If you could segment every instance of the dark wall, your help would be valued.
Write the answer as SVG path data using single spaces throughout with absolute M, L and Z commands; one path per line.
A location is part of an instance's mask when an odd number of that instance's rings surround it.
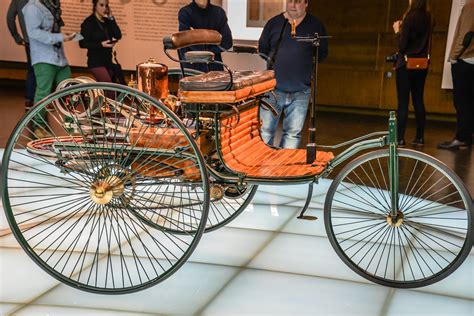
M 396 108 L 395 77 L 390 64 L 385 62 L 385 56 L 395 53 L 397 48 L 392 27 L 393 21 L 400 19 L 408 5 L 408 0 L 311 0 L 309 6 L 309 12 L 319 17 L 326 26 L 329 34 L 333 36 L 329 41 L 329 58 L 321 65 L 319 75 L 318 104 L 385 110 Z M 442 74 L 451 6 L 451 1 L 443 0 L 432 0 L 430 4 L 436 23 L 432 46 L 432 59 L 426 84 L 425 97 L 425 103 L 427 111 L 433 113 L 454 113 L 451 90 L 445 90 L 441 89 Z

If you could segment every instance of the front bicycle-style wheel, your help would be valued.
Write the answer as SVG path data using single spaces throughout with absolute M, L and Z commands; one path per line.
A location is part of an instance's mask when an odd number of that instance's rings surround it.
M 398 149 L 399 172 L 398 177 L 399 194 L 397 217 L 391 217 L 391 199 L 389 179 L 389 150 L 374 151 L 357 158 L 344 167 L 331 184 L 325 201 L 325 226 L 330 242 L 341 259 L 354 271 L 366 279 L 385 286 L 400 288 L 414 288 L 428 285 L 447 277 L 467 258 L 472 246 L 472 204 L 470 195 L 457 175 L 441 162 L 423 153 L 405 149 Z
M 197 145 L 178 117 L 161 102 L 131 88 L 112 84 L 93 83 L 73 85 L 42 100 L 19 122 L 9 140 L 3 158 L 1 179 L 3 204 L 12 232 L 29 256 L 47 272 L 65 284 L 90 292 L 110 294 L 134 292 L 158 283 L 170 276 L 189 258 L 203 234 L 209 209 L 209 182 L 205 163 Z M 161 223 L 160 227 L 172 227 L 172 230 L 157 229 L 144 219 L 152 213 L 154 222 Z M 47 116 L 39 116 L 46 108 Z

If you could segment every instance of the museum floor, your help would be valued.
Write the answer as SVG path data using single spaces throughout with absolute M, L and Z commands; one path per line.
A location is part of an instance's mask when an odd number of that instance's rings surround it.
M 189 315 L 193 314 L 216 315 L 455 315 L 474 315 L 474 251 L 454 274 L 434 285 L 414 290 L 396 290 L 373 284 L 357 275 L 342 262 L 331 247 L 325 233 L 322 212 L 325 194 L 331 180 L 323 180 L 315 189 L 308 214 L 319 217 L 318 221 L 303 221 L 295 219 L 305 199 L 306 186 L 277 187 L 261 186 L 249 207 L 234 221 L 224 228 L 203 236 L 195 252 L 181 269 L 162 283 L 141 292 L 119 296 L 108 296 L 85 293 L 62 284 L 34 264 L 7 230 L 8 226 L 2 209 L 0 216 L 0 315 Z M 386 117 L 323 112 L 318 114 L 318 143 L 333 144 L 371 132 L 386 129 Z M 451 137 L 455 124 L 429 121 L 424 151 L 434 156 L 452 168 L 465 182 L 472 196 L 474 195 L 474 173 L 471 160 L 472 150 L 444 151 L 436 149 L 436 143 Z M 0 148 L 4 147 L 9 134 L 23 112 L 21 89 L 3 86 L 0 90 Z M 413 136 L 413 121 L 406 137 L 409 142 Z

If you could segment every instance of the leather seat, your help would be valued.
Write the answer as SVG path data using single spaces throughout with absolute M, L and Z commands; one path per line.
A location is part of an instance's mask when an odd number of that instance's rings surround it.
M 255 178 L 264 180 L 277 178 L 283 180 L 288 180 L 314 177 L 324 171 L 327 163 L 335 157 L 332 152 L 317 151 L 316 160 L 311 164 L 306 163 L 306 149 L 281 149 L 271 147 L 264 143 L 259 134 L 258 107 L 253 107 L 241 112 L 238 119 L 236 115 L 230 116 L 221 121 L 221 125 L 219 138 L 221 155 L 227 167 L 234 172 L 243 174 L 247 177 Z M 238 120 L 237 126 L 232 126 Z
M 211 72 L 194 76 L 190 76 L 180 79 L 179 86 L 182 91 L 223 91 L 228 85 L 230 81 L 230 77 L 228 71 L 211 71 Z M 265 70 L 261 71 L 233 71 L 233 83 L 231 90 L 237 90 L 263 82 L 274 79 L 274 70 Z
M 230 77 L 228 71 L 212 71 L 208 73 L 186 77 L 180 80 L 179 87 L 179 91 L 178 95 L 181 101 L 185 103 L 236 103 L 265 93 L 274 89 L 276 83 L 273 70 L 265 70 L 261 71 L 237 71 L 233 72 L 233 84 L 230 90 L 225 90 L 228 86 L 230 82 Z

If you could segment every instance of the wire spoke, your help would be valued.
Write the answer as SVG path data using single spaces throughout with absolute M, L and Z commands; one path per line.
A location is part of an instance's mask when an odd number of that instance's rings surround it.
M 445 277 L 454 271 L 456 263 L 462 262 L 469 255 L 470 249 L 469 237 L 472 229 L 470 214 L 472 210 L 471 200 L 456 176 L 448 169 L 437 161 L 420 152 L 398 149 L 399 163 L 397 184 L 399 184 L 399 212 L 395 215 L 389 214 L 390 208 L 386 206 L 390 198 L 387 183 L 390 167 L 389 152 L 384 150 L 369 153 L 356 159 L 345 167 L 335 179 L 328 192 L 325 208 L 325 224 L 331 243 L 338 253 L 351 268 L 365 278 L 383 285 L 406 288 L 423 286 Z
M 165 279 L 179 268 L 194 250 L 205 228 L 210 206 L 218 225 L 225 224 L 244 204 L 250 191 L 232 201 L 226 198 L 210 201 L 207 171 L 198 146 L 177 116 L 160 101 L 128 87 L 92 82 L 80 76 L 61 83 L 60 90 L 42 100 L 32 111 L 36 112 L 20 122 L 16 128 L 5 153 L 6 160 L 1 165 L 5 169 L 3 194 L 6 200 L 6 213 L 12 226 L 12 231 L 30 252 L 33 260 L 54 277 L 77 288 L 100 293 L 124 293 L 137 291 Z M 35 121 L 41 121 L 40 130 L 52 136 L 39 140 L 34 132 Z M 48 108 L 46 117 L 37 113 Z M 151 114 L 150 109 L 154 109 L 155 119 Z

